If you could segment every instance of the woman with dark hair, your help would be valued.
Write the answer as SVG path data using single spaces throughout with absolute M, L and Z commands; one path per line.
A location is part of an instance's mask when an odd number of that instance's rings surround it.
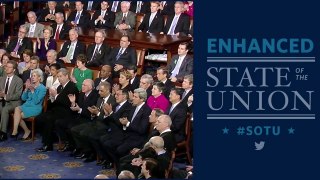
M 4 69 L 7 63 L 10 59 L 11 55 L 8 53 L 6 53 L 2 55 L 1 60 L 0 73 L 0 77 L 2 77 L 6 74 L 5 73 Z
M 153 85 L 152 91 L 152 95 L 147 99 L 147 105 L 152 109 L 156 108 L 160 108 L 163 112 L 166 112 L 169 106 L 169 100 L 163 95 L 164 89 L 165 88 L 163 83 L 161 82 L 155 82 Z
M 86 79 L 93 79 L 93 71 L 90 69 L 86 68 L 87 59 L 86 55 L 82 54 L 79 54 L 77 57 L 76 65 L 77 67 L 76 69 L 75 67 L 72 73 L 71 80 L 72 81 L 77 84 L 76 85 L 79 91 L 82 87 L 82 82 Z
M 57 89 L 60 84 L 60 82 L 59 82 L 57 77 L 58 71 L 61 68 L 59 64 L 55 63 L 49 66 L 50 70 L 50 74 L 51 74 L 48 78 L 47 76 L 46 84 L 46 88 L 48 89 L 52 87 L 56 89 Z
M 20 106 L 16 107 L 14 113 L 14 122 L 13 131 L 11 137 L 13 138 L 17 138 L 18 136 L 18 128 L 19 124 L 23 129 L 24 133 L 22 140 L 26 140 L 31 138 L 30 137 L 31 132 L 26 125 L 23 119 L 26 118 L 39 115 L 41 113 L 42 109 L 42 105 L 44 98 L 46 94 L 46 90 L 45 86 L 41 83 L 43 80 L 43 72 L 39 69 L 34 69 L 31 76 L 31 80 L 32 81 L 28 80 L 25 85 L 26 87 L 22 94 L 21 99 L 26 102 Z
M 52 27 L 46 25 L 43 31 L 44 38 L 42 39 L 37 38 L 37 57 L 38 55 L 41 61 L 45 61 L 46 59 L 46 55 L 48 51 L 49 50 L 51 49 L 56 50 L 57 44 L 55 40 L 56 39 L 51 38 L 53 34 L 53 30 Z
M 32 56 L 33 56 L 33 52 L 29 49 L 25 49 L 22 54 L 23 60 L 22 62 L 19 62 L 18 67 L 19 74 L 23 74 L 24 71 L 29 69 L 30 65 L 30 61 Z

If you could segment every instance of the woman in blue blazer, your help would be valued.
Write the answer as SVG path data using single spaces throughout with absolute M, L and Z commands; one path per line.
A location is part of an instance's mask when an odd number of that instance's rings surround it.
M 23 128 L 24 132 L 22 139 L 25 140 L 29 139 L 30 137 L 31 132 L 26 125 L 24 120 L 22 119 L 27 118 L 39 115 L 42 111 L 42 106 L 44 98 L 46 94 L 47 89 L 46 88 L 41 82 L 43 81 L 43 72 L 39 69 L 33 69 L 31 77 L 31 81 L 29 80 L 28 79 L 25 85 L 26 87 L 22 94 L 21 99 L 26 102 L 20 106 L 16 107 L 14 113 L 14 126 L 13 131 L 11 137 L 16 138 L 17 138 L 18 134 L 18 127 L 19 125 Z

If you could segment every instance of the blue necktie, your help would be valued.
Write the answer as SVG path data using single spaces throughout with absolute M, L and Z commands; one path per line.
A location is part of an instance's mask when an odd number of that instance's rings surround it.
M 116 59 L 117 61 L 120 57 L 122 53 L 123 49 L 124 48 L 120 48 L 119 52 L 116 57 Z

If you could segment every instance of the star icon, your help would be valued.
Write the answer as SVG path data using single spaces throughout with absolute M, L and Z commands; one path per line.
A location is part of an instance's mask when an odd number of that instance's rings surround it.
M 222 128 L 223 134 L 228 134 L 229 130 L 229 129 L 225 127 L 223 130 Z
M 288 130 L 288 134 L 294 134 L 295 128 L 294 130 L 291 126 Z

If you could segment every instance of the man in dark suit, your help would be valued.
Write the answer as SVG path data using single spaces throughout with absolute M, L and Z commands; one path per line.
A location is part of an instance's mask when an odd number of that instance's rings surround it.
M 170 130 L 171 129 L 175 137 L 176 142 L 178 143 L 184 140 L 185 140 L 185 126 L 187 115 L 187 107 L 186 105 L 181 103 L 181 98 L 183 93 L 183 89 L 179 88 L 173 88 L 171 90 L 169 98 L 170 98 L 171 105 L 168 112 L 166 113 L 171 117 L 172 123 Z
M 22 25 L 19 28 L 18 37 L 10 40 L 10 41 L 6 49 L 7 52 L 10 53 L 11 56 L 15 58 L 20 58 L 20 55 L 22 58 L 22 52 L 26 49 L 30 49 L 33 53 L 33 47 L 32 42 L 28 37 L 27 39 L 26 35 L 28 31 L 28 29 L 26 26 Z
M 116 147 L 120 145 L 123 141 L 124 136 L 122 128 L 122 125 L 119 120 L 121 118 L 128 117 L 128 114 L 132 108 L 132 107 L 128 100 L 129 96 L 128 91 L 119 89 L 115 95 L 116 101 L 118 105 L 113 107 L 109 106 L 105 106 L 104 110 L 106 116 L 103 120 L 107 127 L 106 130 L 103 131 L 103 135 L 100 136 L 100 138 L 92 137 L 91 136 L 90 141 L 93 146 L 98 154 L 102 159 L 101 160 L 98 164 L 103 165 L 110 167 L 111 160 L 110 158 L 104 149 L 108 149 Z
M 70 129 L 75 126 L 79 125 L 83 123 L 89 122 L 90 118 L 91 118 L 91 114 L 87 107 L 90 107 L 96 105 L 98 97 L 99 97 L 98 93 L 94 89 L 94 84 L 93 80 L 89 79 L 85 79 L 82 84 L 81 93 L 80 92 L 78 98 L 73 94 L 69 94 L 68 96 L 71 103 L 71 107 L 70 107 L 73 112 L 72 117 L 65 119 L 67 118 L 60 119 L 55 122 L 56 131 L 60 139 L 60 141 L 65 142 L 64 147 L 62 147 L 58 150 L 63 152 L 69 150 L 73 150 L 75 146 L 75 145 L 72 138 Z
M 38 153 L 39 152 L 53 151 L 53 145 L 54 137 L 53 133 L 56 119 L 68 118 L 72 116 L 73 111 L 70 109 L 71 105 L 68 95 L 71 94 L 78 96 L 78 90 L 75 84 L 69 80 L 69 74 L 68 69 L 62 68 L 58 70 L 58 79 L 60 83 L 57 89 L 51 88 L 49 90 L 49 95 L 54 98 L 53 104 L 51 106 L 52 108 L 48 111 L 41 114 L 36 117 L 37 129 L 42 129 L 41 133 L 43 146 L 37 149 Z
M 21 100 L 20 98 L 22 91 L 23 87 L 23 83 L 21 79 L 17 76 L 16 77 L 15 72 L 17 68 L 17 64 L 15 61 L 11 60 L 7 62 L 7 64 L 5 68 L 6 76 L 0 77 L 0 87 L 1 91 L 0 93 L 0 97 L 2 104 L 3 105 L 0 105 L 1 118 L 0 129 L 0 141 L 4 141 L 7 140 L 7 129 L 9 120 L 9 116 L 11 112 L 13 112 L 15 108 L 21 104 Z
M 135 90 L 134 91 L 132 100 L 132 104 L 135 108 L 132 109 L 127 118 L 120 118 L 119 120 L 122 125 L 123 125 L 124 135 L 125 135 L 124 140 L 122 144 L 116 148 L 116 154 L 120 157 L 121 157 L 125 155 L 130 152 L 129 151 L 135 147 L 140 147 L 145 141 L 146 140 L 149 127 L 149 116 L 151 112 L 151 110 L 145 102 L 147 98 L 147 94 L 145 90 L 143 88 L 139 88 Z
M 164 148 L 168 153 L 169 155 L 176 147 L 176 142 L 173 134 L 170 129 L 170 127 L 172 124 L 172 122 L 170 116 L 161 114 L 156 120 L 156 133 L 154 133 L 150 136 L 149 136 L 148 140 L 150 143 L 150 141 L 153 137 L 158 136 L 162 137 L 162 138 L 164 142 Z M 120 168 L 117 169 L 117 172 L 119 172 L 125 168 L 123 167 L 130 167 L 132 160 L 133 159 L 138 157 L 139 151 L 140 151 L 142 147 L 138 147 L 131 150 L 129 154 L 125 156 L 120 159 Z
M 162 15 L 173 15 L 174 13 L 174 8 L 175 10 L 174 3 L 175 5 L 174 1 L 161 1 L 160 6 L 160 11 Z
M 110 106 L 115 106 L 116 102 L 115 98 L 110 94 L 111 87 L 108 82 L 102 82 L 99 87 L 99 93 L 100 97 L 97 102 L 96 106 L 89 107 L 88 109 L 90 112 L 92 121 L 72 127 L 71 130 L 72 136 L 74 140 L 76 145 L 76 149 L 73 154 L 77 159 L 81 159 L 86 158 L 84 162 L 89 162 L 93 161 L 95 157 L 93 149 L 90 144 L 89 137 L 100 137 L 102 132 L 106 131 L 106 126 L 103 122 L 104 116 L 105 116 L 104 107 L 109 105 Z
M 47 8 L 43 10 L 42 11 L 39 17 L 38 21 L 41 22 L 48 22 L 55 23 L 55 14 L 59 12 L 63 14 L 64 12 L 63 8 L 61 7 L 57 7 L 57 2 L 55 1 L 48 1 L 48 8 Z
M 53 30 L 53 38 L 56 40 L 67 40 L 69 37 L 69 31 L 71 28 L 68 24 L 64 22 L 64 17 L 63 13 L 59 12 L 55 14 L 55 22 L 57 23 L 53 23 L 51 26 Z
M 182 83 L 182 87 L 184 90 L 181 100 L 181 103 L 185 104 L 187 107 L 188 103 L 187 105 L 188 101 L 188 99 L 192 94 L 193 96 L 193 74 L 188 75 L 184 76 L 184 78 Z
M 115 72 L 117 72 L 124 68 L 126 68 L 131 65 L 136 65 L 137 63 L 137 57 L 136 50 L 130 47 L 129 48 L 130 42 L 129 36 L 125 35 L 123 35 L 120 40 L 120 47 L 117 48 L 113 48 L 110 54 L 105 60 L 105 64 L 111 65 L 113 68 Z
M 164 20 L 163 17 L 158 10 L 159 10 L 160 4 L 159 2 L 151 2 L 151 12 L 147 13 L 144 17 L 143 20 L 138 29 L 140 31 L 152 33 L 159 33 L 163 31 L 164 24 Z
M 183 13 L 184 7 L 184 6 L 183 2 L 179 1 L 175 3 L 175 14 L 173 15 L 168 16 L 168 18 L 165 26 L 163 32 L 168 35 L 182 35 L 187 36 L 189 33 L 190 23 L 190 19 L 188 15 Z
M 163 67 L 159 67 L 157 70 L 156 74 L 157 78 L 157 80 L 161 82 L 165 85 L 165 89 L 163 93 L 169 100 L 169 95 L 172 88 L 176 86 L 168 79 L 168 77 L 169 73 L 167 68 Z
M 85 52 L 85 46 L 82 42 L 78 41 L 78 32 L 74 29 L 70 29 L 69 33 L 69 37 L 70 41 L 65 42 L 61 50 L 58 54 L 58 59 L 60 59 L 66 63 L 70 63 L 74 64 L 76 63 L 76 59 L 78 55 Z
M 105 149 L 116 165 L 116 167 L 119 167 L 119 158 L 124 156 L 130 152 L 133 148 L 142 146 L 146 140 L 149 127 L 149 115 L 151 114 L 151 110 L 145 102 L 147 98 L 147 94 L 145 90 L 141 88 L 139 88 L 134 91 L 133 95 L 132 104 L 134 106 L 129 113 L 128 117 L 118 119 L 122 125 L 124 136 L 123 143 L 118 146 L 110 147 L 104 143 Z
M 130 6 L 130 2 L 126 1 L 122 1 L 121 4 L 121 11 L 116 13 L 115 17 L 114 26 L 116 29 L 123 30 L 133 30 L 135 29 L 136 19 L 136 14 L 133 12 L 129 11 Z
M 139 88 L 140 82 L 140 77 L 137 76 L 137 67 L 136 65 L 132 65 L 127 67 L 127 71 L 132 75 L 132 77 L 129 82 L 130 82 L 130 86 L 132 93 L 135 89 Z
M 193 74 L 193 58 L 187 54 L 189 50 L 189 43 L 185 42 L 181 43 L 180 44 L 178 50 L 178 55 L 174 55 L 171 60 L 170 64 L 167 66 L 168 72 L 169 70 L 170 80 L 173 82 L 182 82 L 185 75 L 192 74 Z
M 89 23 L 91 18 L 90 14 L 85 10 L 83 8 L 84 5 L 83 4 L 81 1 L 77 1 L 75 2 L 76 10 L 72 12 L 71 12 L 69 16 L 67 21 L 71 23 L 74 27 L 75 26 L 83 28 L 87 28 L 89 27 Z
M 107 1 L 102 1 L 101 4 L 101 10 L 95 11 L 95 12 L 92 18 L 90 25 L 92 28 L 96 28 L 113 29 L 114 27 L 115 13 L 109 10 L 108 8 L 109 6 Z
M 28 70 L 24 71 L 21 77 L 23 81 L 24 84 L 28 79 L 30 79 L 31 78 L 32 70 L 37 69 L 39 65 L 39 57 L 37 56 L 32 56 L 30 59 L 30 66 Z
M 112 88 L 113 83 L 112 74 L 112 67 L 108 65 L 103 65 L 101 68 L 100 72 L 99 77 L 94 80 L 94 87 L 95 87 L 94 89 L 98 91 L 99 86 L 102 82 L 106 82 L 110 83 L 110 84 Z
M 130 9 L 129 10 L 136 13 L 141 13 L 145 14 L 150 12 L 150 2 L 144 1 L 131 1 L 130 5 Z
M 154 81 L 152 76 L 149 74 L 145 74 L 141 76 L 140 81 L 139 88 L 141 88 L 145 89 L 147 93 L 147 97 L 149 98 L 152 94 L 152 90 Z
M 104 40 L 106 36 L 106 34 L 104 30 L 98 30 L 95 34 L 95 44 L 90 44 L 87 50 L 87 59 L 88 57 L 87 67 L 98 67 L 104 64 L 105 55 L 106 57 L 110 52 L 110 48 L 105 42 L 104 44 Z

